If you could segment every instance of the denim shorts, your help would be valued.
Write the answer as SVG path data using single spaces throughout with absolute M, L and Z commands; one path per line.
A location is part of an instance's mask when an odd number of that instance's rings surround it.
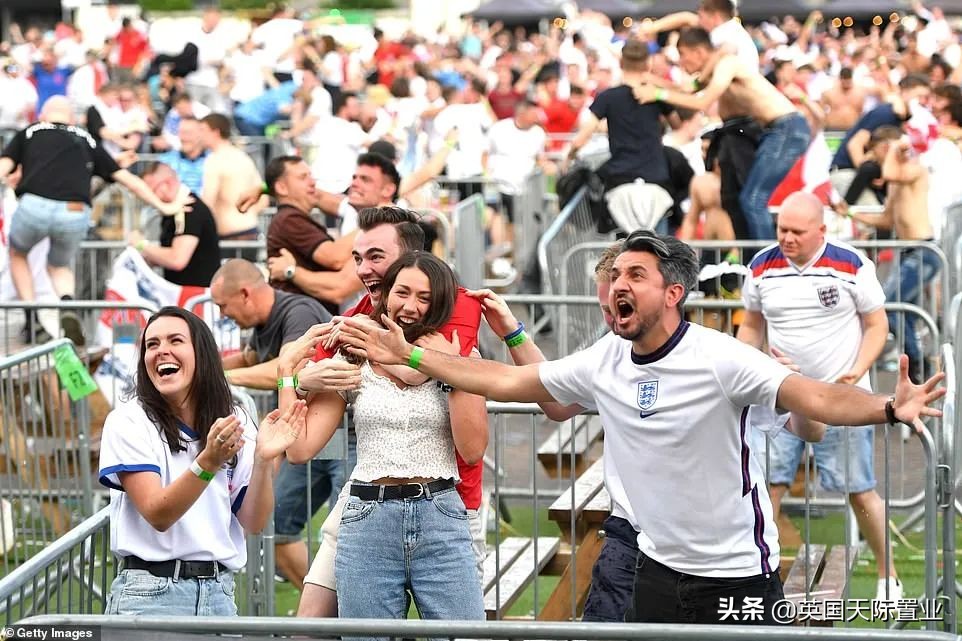
M 90 226 L 91 208 L 85 203 L 73 203 L 80 208 L 76 211 L 67 210 L 70 203 L 52 200 L 31 194 L 24 194 L 20 199 L 11 224 L 9 234 L 9 244 L 14 250 L 26 254 L 45 237 L 51 239 L 47 260 L 48 265 L 56 267 L 67 267 L 73 264 L 80 242 L 85 239 Z
M 634 576 L 639 552 L 637 540 L 637 533 L 627 520 L 616 516 L 608 516 L 604 522 L 603 529 L 606 535 L 602 549 L 592 569 L 592 580 L 590 590 L 585 603 L 582 621 L 588 622 L 609 622 L 620 623 L 625 621 L 625 614 L 631 605 Z
M 874 489 L 876 485 L 873 462 L 874 450 L 873 446 L 874 426 L 859 427 L 828 427 L 822 441 L 813 444 L 813 453 L 822 488 L 828 492 L 859 493 Z M 789 485 L 793 482 L 805 448 L 805 442 L 786 430 L 782 430 L 774 437 L 768 439 L 769 446 L 768 455 L 769 464 L 768 477 L 770 484 Z M 765 470 L 766 456 L 764 433 L 755 431 L 754 449 L 760 463 Z M 848 454 L 848 482 L 846 485 L 846 446 Z
M 408 612 L 408 589 L 422 619 L 449 620 L 484 620 L 485 613 L 467 512 L 456 490 L 451 488 L 414 499 L 366 501 L 352 495 L 345 504 L 339 530 L 335 566 L 339 617 L 351 618 L 402 619 Z
M 111 584 L 105 614 L 128 615 L 181 616 L 237 616 L 234 575 L 231 571 L 222 573 L 216 578 L 174 580 L 170 578 L 154 576 L 145 570 L 127 569 L 120 572 Z
M 295 543 L 301 539 L 301 533 L 306 523 L 329 498 L 338 494 L 346 478 L 346 471 L 350 471 L 351 467 L 345 468 L 345 461 L 337 459 L 330 460 L 312 460 L 309 465 L 294 465 L 284 459 L 275 482 L 275 544 Z M 310 512 L 308 512 L 308 470 L 310 466 Z

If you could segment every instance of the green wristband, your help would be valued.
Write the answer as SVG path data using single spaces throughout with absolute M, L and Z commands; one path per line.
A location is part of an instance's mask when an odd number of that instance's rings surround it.
M 424 354 L 424 349 L 419 346 L 415 346 L 412 350 L 408 362 L 408 366 L 413 369 L 418 370 L 420 364 Z
M 271 194 L 268 186 L 266 182 L 262 184 L 261 189 L 261 193 L 267 195 Z
M 667 100 L 668 96 L 668 91 L 663 88 L 657 88 L 654 92 L 654 99 L 657 101 L 663 101 Z
M 295 375 L 278 378 L 277 382 L 277 386 L 278 390 L 285 388 L 298 388 L 298 378 L 296 374 Z
M 191 463 L 190 469 L 195 475 L 205 482 L 209 482 L 215 478 L 215 474 L 207 471 L 202 468 L 196 459 Z
M 522 331 L 516 335 L 504 341 L 509 348 L 513 348 L 521 345 L 527 340 L 527 336 L 526 332 Z

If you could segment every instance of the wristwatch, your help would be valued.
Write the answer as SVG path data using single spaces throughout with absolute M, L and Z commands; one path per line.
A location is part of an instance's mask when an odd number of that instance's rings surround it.
M 296 265 L 289 265 L 284 271 L 284 276 L 286 281 L 292 281 L 294 277 L 295 273 Z

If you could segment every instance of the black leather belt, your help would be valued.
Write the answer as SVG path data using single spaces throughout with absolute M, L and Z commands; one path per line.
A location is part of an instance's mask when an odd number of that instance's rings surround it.
M 188 561 L 174 560 L 159 562 L 150 562 L 135 556 L 126 556 L 124 560 L 124 569 L 130 569 L 145 570 L 154 576 L 165 578 L 182 578 L 186 579 L 195 578 L 216 578 L 220 572 L 229 572 L 228 568 L 219 562 L 211 561 Z
M 452 479 L 443 479 L 424 483 L 412 483 L 397 485 L 367 485 L 351 484 L 350 495 L 366 501 L 381 500 L 414 499 L 423 497 L 430 493 L 435 493 L 452 488 L 456 485 Z

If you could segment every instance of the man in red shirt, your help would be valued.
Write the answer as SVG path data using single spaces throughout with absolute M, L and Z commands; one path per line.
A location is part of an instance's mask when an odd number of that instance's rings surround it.
M 586 101 L 585 90 L 579 86 L 571 86 L 569 99 L 565 101 L 554 98 L 548 103 L 542 106 L 542 110 L 545 116 L 544 128 L 549 137 L 549 151 L 557 151 L 563 148 L 567 143 L 559 134 L 574 134 L 578 128 L 578 120 Z
M 373 55 L 377 76 L 377 83 L 390 87 L 397 71 L 399 61 L 408 57 L 410 53 L 409 49 L 401 43 L 390 41 L 379 28 L 374 28 L 373 33 L 378 45 Z
M 139 67 L 147 54 L 148 46 L 147 37 L 132 25 L 132 20 L 128 17 L 123 19 L 121 30 L 117 33 L 114 44 L 117 48 L 117 54 L 115 70 L 116 80 L 126 81 L 133 80 L 139 71 Z
M 397 207 L 383 206 L 361 210 L 359 214 L 359 232 L 354 241 L 354 258 L 358 277 L 368 292 L 355 307 L 346 312 L 344 316 L 370 315 L 381 296 L 381 283 L 386 272 L 404 252 L 423 249 L 424 237 L 415 212 Z M 316 559 L 306 578 L 297 616 L 310 617 L 336 617 L 336 594 L 333 579 L 333 554 L 329 544 L 336 542 L 335 524 L 324 522 L 321 552 L 317 555 L 329 554 L 329 561 Z M 326 349 L 323 341 L 317 346 L 314 356 L 315 366 L 298 371 L 298 389 L 302 392 L 314 392 L 337 388 L 356 366 L 332 360 L 337 348 Z M 460 288 L 451 318 L 439 331 L 449 342 L 455 330 L 461 343 L 461 355 L 468 356 L 476 347 L 481 315 L 481 302 L 468 296 L 464 288 Z M 468 511 L 477 555 L 483 557 L 484 533 L 480 528 L 478 513 L 482 500 L 483 461 L 470 466 L 457 454 L 460 482 L 457 489 Z M 409 384 L 419 384 L 425 378 L 413 370 L 391 372 Z M 336 331 L 336 324 L 324 324 L 319 333 L 310 332 L 298 342 L 310 344 L 311 336 L 326 336 Z M 296 362 L 300 357 L 287 354 L 278 370 L 279 377 L 293 376 L 293 369 L 288 370 L 287 362 Z M 330 569 L 318 571 L 317 565 L 330 562 Z M 409 381 L 413 375 L 421 378 Z

